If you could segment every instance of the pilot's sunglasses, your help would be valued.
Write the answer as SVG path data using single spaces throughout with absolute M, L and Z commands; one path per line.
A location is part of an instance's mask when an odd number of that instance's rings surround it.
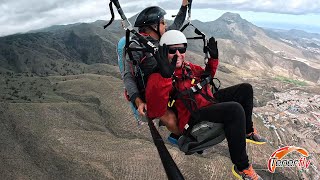
M 168 51 L 169 49 L 169 54 L 176 54 L 177 49 L 181 55 L 182 54 L 185 53 L 187 48 L 185 47 L 175 47 L 173 48 L 169 48 Z

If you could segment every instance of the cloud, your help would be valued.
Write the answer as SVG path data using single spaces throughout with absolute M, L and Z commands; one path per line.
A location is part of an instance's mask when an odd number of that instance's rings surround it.
M 0 36 L 21 32 L 25 32 L 33 29 L 37 29 L 58 24 L 66 24 L 78 22 L 88 22 L 100 19 L 110 19 L 110 14 L 108 6 L 109 0 L 27 0 L 0 0 Z M 282 13 L 289 14 L 297 14 L 320 13 L 320 1 L 308 0 L 258 0 L 254 1 L 244 0 L 216 0 L 212 1 L 206 0 L 194 0 L 193 5 L 193 9 L 206 9 L 210 8 L 224 10 L 264 12 Z M 119 0 L 123 9 L 128 17 L 136 13 L 149 6 L 158 5 L 167 10 L 178 10 L 181 4 L 182 0 L 158 0 L 154 1 L 144 0 Z
M 197 0 L 193 2 L 193 8 L 202 9 L 206 8 L 210 8 L 222 10 L 233 10 L 261 12 L 279 13 L 284 14 L 297 14 L 295 15 L 303 14 L 316 13 L 320 13 L 320 1 L 308 0 L 254 0 L 256 1 L 248 0 L 216 0 L 212 1 L 204 0 Z M 163 1 L 159 3 L 159 4 L 166 9 L 172 9 L 172 5 L 173 5 L 172 1 Z
M 0 3 L 0 35 L 4 35 L 11 34 L 19 32 L 25 32 L 33 29 L 37 29 L 53 25 L 60 24 L 66 24 L 70 23 L 87 21 L 92 20 L 92 21 L 102 17 L 107 17 L 107 1 L 75 0 L 67 0 L 69 1 L 61 0 L 28 0 L 30 1 L 20 0 L 11 1 L 5 0 L 6 1 L 1 0 Z

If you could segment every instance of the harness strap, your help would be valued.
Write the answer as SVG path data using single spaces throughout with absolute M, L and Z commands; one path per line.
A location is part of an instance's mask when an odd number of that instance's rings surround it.
M 115 17 L 112 5 L 112 1 L 110 1 L 109 6 L 111 14 L 111 20 L 108 22 L 109 23 L 104 26 L 104 29 L 108 27 L 110 25 L 111 25 L 114 20 L 114 16 Z
M 191 100 L 190 104 L 189 102 L 188 104 L 187 99 L 183 98 L 181 99 L 183 103 L 190 113 L 191 114 L 191 118 L 184 128 L 186 130 L 182 134 L 189 135 L 193 126 L 199 122 L 200 122 L 199 119 L 199 115 L 196 111 L 192 109 L 192 104 L 191 104 L 194 100 L 195 102 L 194 94 L 192 93 L 189 95 L 192 96 L 189 100 Z M 193 103 L 197 106 L 196 102 Z M 196 108 L 197 110 L 197 107 Z
M 217 78 L 213 78 L 210 84 L 213 86 L 212 92 L 214 95 L 216 91 L 217 92 L 219 89 L 221 85 L 221 83 L 219 79 Z M 213 80 L 217 80 L 219 84 L 217 87 Z M 213 91 L 214 89 L 214 93 Z
M 202 89 L 208 87 L 205 85 L 209 84 L 213 85 L 214 89 L 217 91 L 220 86 L 219 84 L 219 87 L 216 87 L 213 81 L 213 79 L 216 79 L 220 82 L 217 78 L 212 78 L 211 75 L 209 75 L 200 82 L 193 86 L 189 89 L 185 90 L 184 91 L 175 93 L 175 98 L 181 99 L 181 100 L 185 106 L 191 114 L 191 118 L 184 128 L 184 133 L 182 134 L 188 135 L 190 134 L 192 127 L 196 124 L 200 122 L 199 115 L 196 110 L 199 109 L 196 107 L 195 110 L 192 107 L 192 101 L 197 107 L 197 104 L 195 101 L 195 93 L 199 93 L 201 95 L 207 100 L 213 103 L 214 103 L 214 98 L 204 93 L 202 93 Z M 187 100 L 191 100 L 189 104 L 187 101 Z M 187 96 L 190 98 L 185 98 L 185 96 Z
M 130 32 L 127 28 L 125 38 L 126 38 L 126 42 L 125 47 L 126 49 L 129 48 L 130 42 L 130 38 L 131 40 L 130 36 Z
M 134 40 L 129 40 L 127 37 L 126 39 L 127 43 L 126 44 L 126 52 L 128 53 L 130 61 L 132 61 L 133 65 L 137 65 L 137 64 L 136 60 L 134 60 L 132 52 L 133 50 L 133 48 L 130 48 L 130 45 L 133 43 L 137 43 L 135 44 L 140 45 L 140 43 L 138 41 Z
M 180 91 L 177 97 L 180 98 L 184 96 L 189 94 L 190 92 L 194 93 L 198 93 L 197 92 L 202 90 L 203 87 L 211 82 L 213 78 L 210 76 L 207 77 L 202 81 L 193 86 L 189 89 L 185 90 L 181 92 Z
M 203 96 L 202 97 L 206 99 L 208 101 L 212 103 L 216 103 L 215 102 L 214 100 L 216 100 L 212 97 L 208 95 L 203 93 L 200 91 L 199 94 Z

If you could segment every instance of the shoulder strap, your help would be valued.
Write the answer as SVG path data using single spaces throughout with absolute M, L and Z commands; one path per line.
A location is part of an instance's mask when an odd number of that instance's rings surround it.
M 140 43 L 136 40 L 132 40 L 132 38 L 128 43 L 128 44 L 126 48 L 126 50 L 129 56 L 130 61 L 132 61 L 133 65 L 137 65 L 139 63 L 135 60 L 134 59 L 132 53 L 132 49 L 134 48 L 130 48 L 130 45 L 133 43 L 137 44 L 137 45 L 142 47 Z
M 206 86 L 207 84 L 211 84 L 213 79 L 211 76 L 209 76 L 205 78 L 205 79 L 193 86 L 189 89 L 182 91 L 179 92 L 175 86 L 175 93 L 174 97 L 177 99 L 181 99 L 181 100 L 186 108 L 187 108 L 191 115 L 191 118 L 188 123 L 184 128 L 185 129 L 184 134 L 188 134 L 191 132 L 190 131 L 194 125 L 200 122 L 199 116 L 196 111 L 198 109 L 194 94 L 197 93 L 198 93 L 204 97 L 207 100 L 211 102 L 214 102 L 214 98 L 208 95 L 201 92 L 203 88 L 207 88 Z M 196 106 L 192 106 L 193 104 Z M 194 109 L 193 107 L 194 107 L 196 108 Z

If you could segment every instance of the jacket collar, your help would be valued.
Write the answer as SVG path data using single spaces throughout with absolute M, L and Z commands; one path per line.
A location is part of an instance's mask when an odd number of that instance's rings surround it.
M 174 75 L 178 78 L 181 78 L 183 74 L 186 75 L 187 75 L 186 66 L 187 65 L 189 65 L 189 63 L 183 62 L 182 67 L 180 68 L 176 68 L 175 71 Z

